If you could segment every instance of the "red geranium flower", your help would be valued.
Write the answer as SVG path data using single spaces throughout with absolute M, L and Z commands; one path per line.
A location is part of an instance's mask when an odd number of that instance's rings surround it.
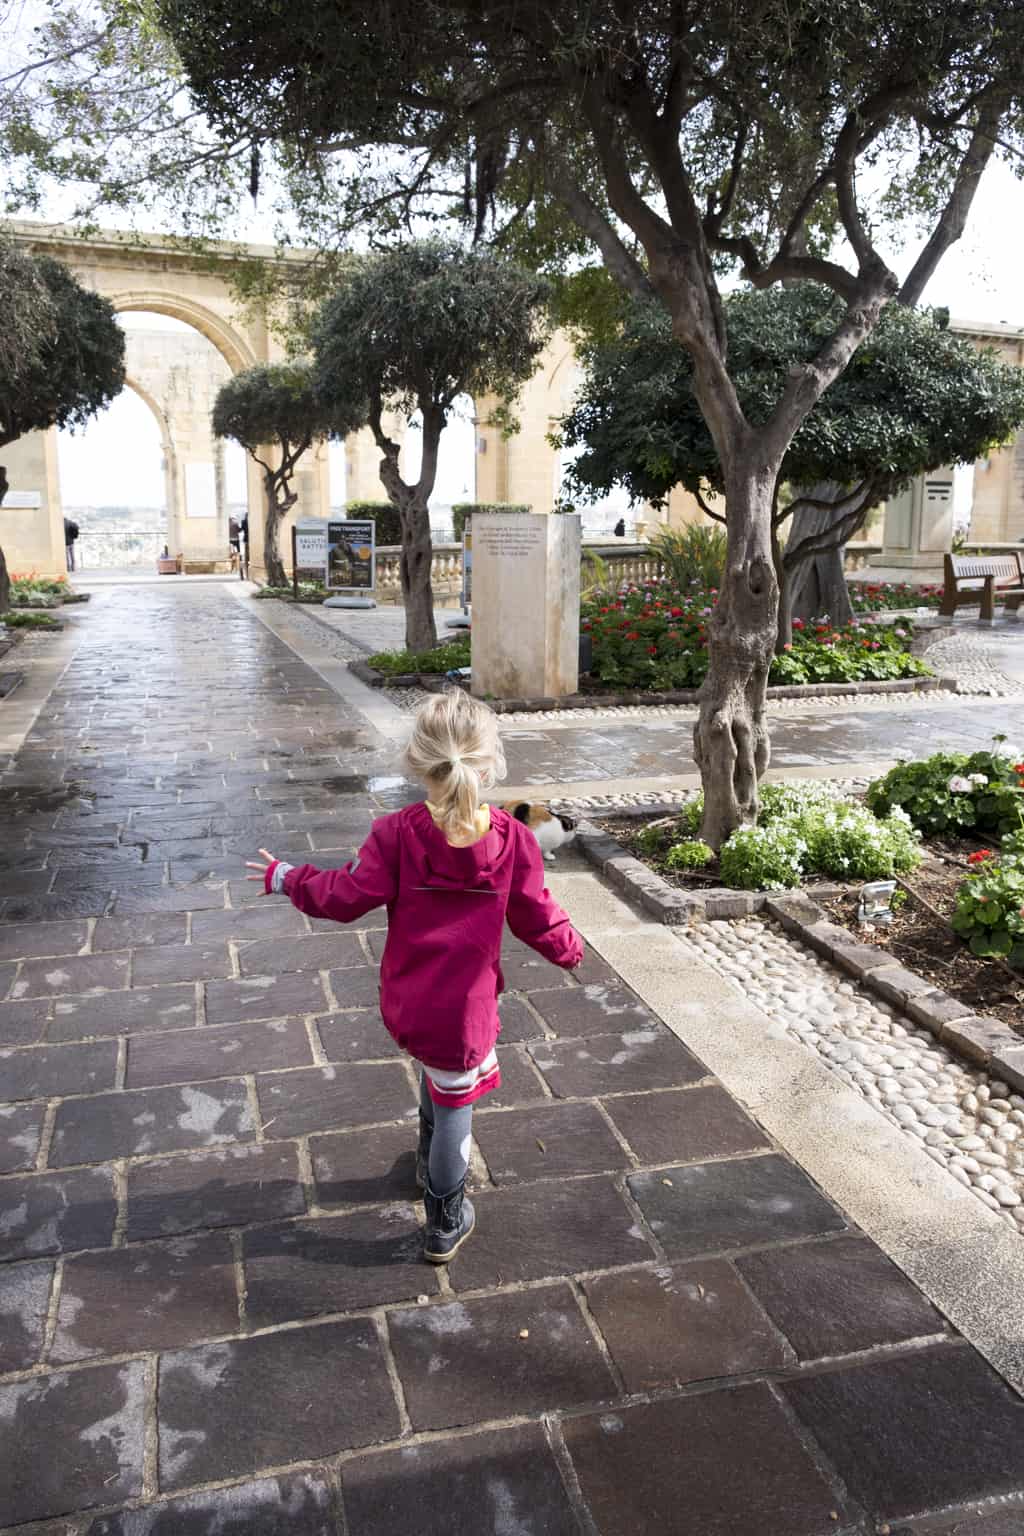
M 992 850 L 988 849 L 983 849 L 973 853 L 968 856 L 968 863 L 973 864 L 980 864 L 996 856 Z

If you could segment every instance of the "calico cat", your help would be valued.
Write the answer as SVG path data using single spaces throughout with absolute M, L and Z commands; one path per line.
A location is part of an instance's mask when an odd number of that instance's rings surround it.
M 503 809 L 530 829 L 533 833 L 545 859 L 553 863 L 554 851 L 572 840 L 575 835 L 577 820 L 569 815 L 553 812 L 542 804 L 522 801 L 504 803 Z

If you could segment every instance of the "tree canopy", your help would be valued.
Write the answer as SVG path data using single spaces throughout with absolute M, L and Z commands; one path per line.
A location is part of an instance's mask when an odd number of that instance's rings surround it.
M 403 523 L 401 569 L 409 650 L 423 651 L 437 643 L 430 584 L 431 548 L 428 503 L 435 482 L 440 435 L 457 396 L 496 397 L 498 418 L 510 430 L 514 397 L 534 370 L 547 335 L 546 281 L 485 249 L 471 250 L 440 241 L 425 241 L 369 254 L 358 261 L 334 296 L 328 300 L 312 330 L 318 395 L 329 404 L 355 389 L 368 400 L 368 422 L 381 455 L 381 480 Z M 419 412 L 423 448 L 418 480 L 408 483 L 401 473 L 400 444 L 389 426 L 389 414 L 409 416 Z
M 1024 374 L 949 331 L 945 313 L 891 305 L 883 312 L 879 325 L 801 424 L 783 456 L 778 480 L 805 487 L 823 480 L 872 484 L 864 513 L 916 475 L 945 464 L 974 461 L 995 444 L 1005 442 L 1024 421 Z M 637 300 L 619 337 L 584 349 L 584 382 L 573 409 L 561 424 L 565 445 L 581 449 L 569 473 L 575 490 L 584 496 L 605 494 L 617 483 L 624 485 L 633 499 L 659 503 L 678 484 L 694 493 L 725 490 L 723 468 L 693 392 L 693 360 L 674 338 L 662 307 Z M 744 413 L 754 424 L 766 420 L 782 390 L 789 370 L 812 355 L 822 333 L 834 327 L 837 299 L 817 284 L 802 284 L 792 288 L 734 293 L 723 301 L 730 367 Z

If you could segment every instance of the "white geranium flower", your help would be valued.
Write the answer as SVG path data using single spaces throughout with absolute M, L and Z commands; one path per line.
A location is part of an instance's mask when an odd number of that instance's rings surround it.
M 958 793 L 969 793 L 973 787 L 970 779 L 959 775 L 953 775 L 948 782 L 948 788 L 951 792 Z
M 974 773 L 969 776 L 970 784 L 974 786 L 982 786 L 987 785 L 989 781 L 987 776 L 981 773 Z

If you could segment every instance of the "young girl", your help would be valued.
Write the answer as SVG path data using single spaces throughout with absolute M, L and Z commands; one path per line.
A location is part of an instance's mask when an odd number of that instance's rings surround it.
M 583 943 L 545 887 L 543 858 L 531 831 L 504 811 L 481 803 L 481 793 L 505 774 L 504 758 L 493 712 L 460 689 L 432 697 L 418 712 L 404 762 L 429 791 L 427 801 L 377 819 L 357 857 L 341 870 L 321 871 L 311 865 L 289 866 L 261 848 L 262 863 L 249 862 L 269 892 L 284 892 L 298 908 L 312 916 L 349 922 L 380 906 L 388 907 L 388 935 L 380 970 L 380 1009 L 386 1028 L 420 1068 L 420 1128 L 416 1181 L 423 1187 L 426 1214 L 425 1259 L 446 1264 L 473 1230 L 475 1213 L 463 1194 L 471 1146 L 472 1103 L 501 1084 L 495 1046 L 499 1030 L 497 999 L 504 986 L 499 954 L 505 920 L 515 935 L 557 966 L 573 970 L 583 958 Z

